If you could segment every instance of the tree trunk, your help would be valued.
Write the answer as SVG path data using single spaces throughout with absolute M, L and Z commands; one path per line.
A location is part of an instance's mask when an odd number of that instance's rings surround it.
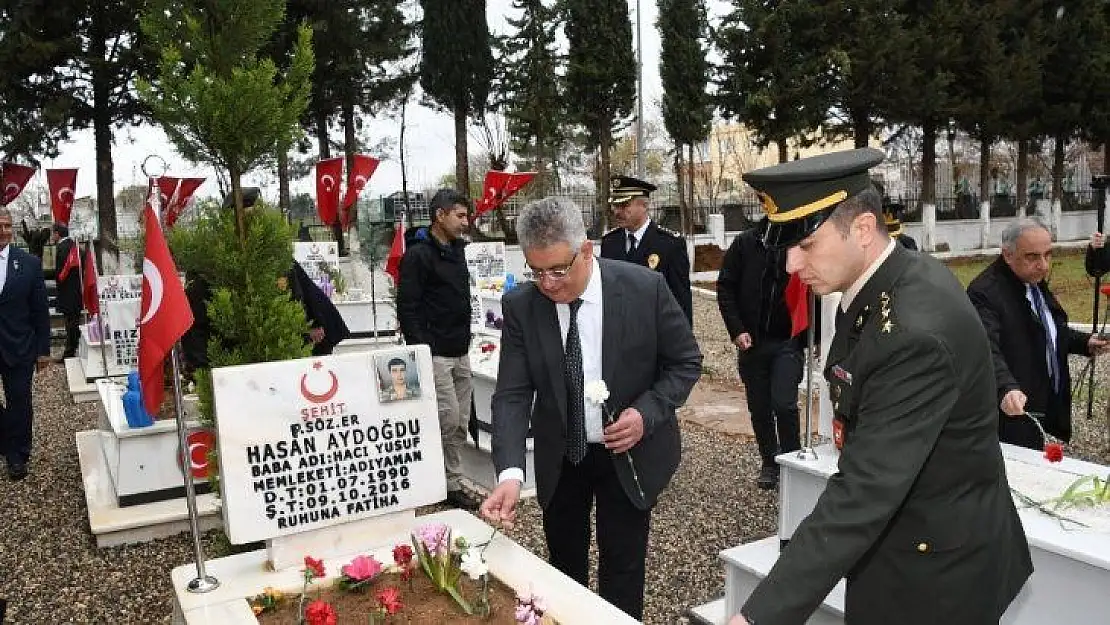
M 929 120 L 922 127 L 923 134 L 922 143 L 922 179 L 921 200 L 922 204 L 935 204 L 936 198 L 936 147 L 937 125 L 935 121 Z
M 552 187 L 548 178 L 548 170 L 543 148 L 546 139 L 537 136 L 534 141 L 535 147 L 535 161 L 536 177 L 534 187 L 539 197 L 547 196 L 548 190 Z
M 694 147 L 692 143 L 687 144 L 687 159 L 690 165 L 690 175 L 687 182 L 688 186 L 688 201 L 690 208 L 691 221 L 692 221 L 694 212 L 698 210 L 698 203 L 696 202 L 695 189 L 696 178 L 694 172 Z
M 684 170 L 684 162 L 683 147 L 680 142 L 676 142 L 676 150 L 674 160 L 674 168 L 675 172 L 679 198 L 679 207 L 682 218 L 682 226 L 684 230 L 689 219 L 689 215 L 692 208 L 690 203 L 687 198 L 686 189 L 686 184 L 687 176 Z
M 1027 211 L 1028 194 L 1027 190 L 1028 170 L 1028 152 L 1029 144 L 1027 140 L 1020 140 L 1018 144 L 1017 169 L 1016 175 L 1017 195 L 1017 216 L 1023 216 L 1032 214 L 1032 211 Z
M 992 199 L 990 185 L 990 155 L 991 143 L 989 139 L 982 139 L 980 147 L 980 172 L 979 181 L 980 203 L 990 203 Z
M 602 227 L 602 232 L 607 229 L 608 221 L 608 199 L 610 192 L 609 186 L 610 182 L 611 155 L 612 139 L 611 130 L 607 122 L 604 122 L 599 135 L 599 146 L 600 160 L 597 184 L 597 205 L 600 211 Z
M 1103 165 L 1103 175 L 1110 175 L 1110 136 L 1103 142 L 1103 156 L 1104 160 Z
M 778 149 L 778 162 L 783 163 L 787 162 L 789 157 L 788 152 L 788 147 L 786 139 L 780 139 L 775 142 Z
M 116 268 L 119 263 L 119 252 L 116 208 L 114 201 L 114 169 L 112 153 L 112 133 L 109 103 L 111 92 L 110 78 L 102 63 L 92 63 L 94 145 L 95 149 L 98 221 L 100 242 L 98 263 L 103 269 L 105 252 L 113 258 Z M 103 31 L 103 16 L 94 10 L 90 33 L 90 56 L 95 59 L 103 59 L 106 53 Z
M 239 242 L 241 251 L 246 249 L 246 233 L 244 200 L 241 182 L 242 173 L 236 168 L 232 167 L 229 171 L 229 176 L 232 188 L 232 193 L 234 204 L 236 231 L 236 236 Z
M 330 158 L 330 143 L 328 133 L 328 114 L 324 111 L 318 111 L 316 114 L 316 125 L 318 138 L 319 154 L 319 159 L 324 160 Z
M 950 123 L 948 126 L 946 133 L 951 179 L 950 181 L 953 187 L 953 195 L 957 195 L 956 190 L 959 180 L 959 169 L 955 155 L 955 139 L 957 131 L 955 125 Z
M 456 188 L 466 197 L 470 198 L 467 125 L 467 110 L 465 106 L 456 106 L 454 113 L 455 129 L 456 184 Z
M 865 111 L 859 111 L 857 110 L 852 112 L 852 119 L 854 138 L 854 148 L 864 148 L 868 147 L 872 125 L 869 114 Z
M 281 211 L 291 223 L 291 197 L 290 184 L 289 157 L 287 149 L 281 148 L 277 156 L 277 164 L 279 188 L 279 207 Z
M 1055 136 L 1054 154 L 1052 174 L 1053 178 L 1052 185 L 1052 194 L 1053 202 L 1059 202 L 1062 209 L 1063 203 L 1063 188 L 1065 148 L 1066 138 L 1061 135 Z
M 399 143 L 399 157 L 402 179 L 402 189 L 405 218 L 411 221 L 411 213 L 410 209 L 406 159 L 406 123 L 407 105 L 411 95 L 411 91 L 402 103 L 401 112 Z M 396 220 L 396 213 L 393 218 Z
M 344 150 L 346 171 L 348 172 L 346 180 L 346 193 L 350 193 L 350 173 L 353 169 L 354 157 L 358 149 L 355 128 L 354 104 L 348 102 L 342 105 L 342 117 L 344 133 Z M 354 224 L 358 209 L 353 205 L 348 209 L 344 209 L 342 198 L 341 204 L 336 216 L 336 221 L 333 225 L 333 233 L 338 243 L 339 256 L 347 256 L 348 252 L 344 235 L 343 216 L 348 210 L 352 212 L 349 220 L 350 224 Z

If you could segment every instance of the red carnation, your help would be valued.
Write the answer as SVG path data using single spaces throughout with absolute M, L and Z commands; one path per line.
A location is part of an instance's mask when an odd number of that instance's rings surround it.
M 337 615 L 335 609 L 329 604 L 321 600 L 316 600 L 309 604 L 305 610 L 305 618 L 308 625 L 337 625 Z
M 1058 443 L 1046 443 L 1044 447 L 1044 457 L 1051 462 L 1060 462 L 1064 457 L 1063 446 Z
M 304 561 L 306 569 L 305 570 L 307 574 L 310 574 L 314 578 L 323 578 L 325 575 L 325 569 L 322 560 L 313 559 L 311 556 L 305 556 Z
M 385 610 L 388 615 L 394 615 L 403 608 L 403 604 L 400 599 L 401 597 L 400 591 L 395 587 L 387 587 L 378 593 L 376 597 L 381 607 Z
M 395 563 L 402 568 L 408 567 L 414 555 L 412 547 L 406 544 L 400 544 L 395 546 L 392 552 Z

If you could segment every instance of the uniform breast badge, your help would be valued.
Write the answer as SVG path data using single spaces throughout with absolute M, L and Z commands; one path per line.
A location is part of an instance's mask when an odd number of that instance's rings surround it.
M 891 332 L 894 327 L 894 323 L 890 318 L 890 296 L 885 291 L 881 293 L 880 297 L 881 333 L 888 334 Z
M 654 254 L 649 255 L 647 259 L 647 266 L 652 269 L 656 269 L 660 261 L 659 254 Z

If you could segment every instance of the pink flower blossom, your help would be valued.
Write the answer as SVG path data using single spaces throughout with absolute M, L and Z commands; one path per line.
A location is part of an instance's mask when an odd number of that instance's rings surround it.
M 341 568 L 341 572 L 346 576 L 354 581 L 359 582 L 376 577 L 383 569 L 382 564 L 371 556 L 365 556 L 361 555 L 354 558 L 349 564 L 345 565 Z
M 418 527 L 415 535 L 430 555 L 435 556 L 441 556 L 449 550 L 450 531 L 447 525 L 442 523 L 432 523 Z

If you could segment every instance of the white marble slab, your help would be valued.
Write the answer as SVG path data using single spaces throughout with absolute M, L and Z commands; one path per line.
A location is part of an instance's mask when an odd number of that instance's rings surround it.
M 206 565 L 208 573 L 220 581 L 219 589 L 203 594 L 190 594 L 185 587 L 196 575 L 195 563 L 173 569 L 171 576 L 175 591 L 175 625 L 253 625 L 257 622 L 249 610 L 243 611 L 247 598 L 261 593 L 264 588 L 271 587 L 283 592 L 298 594 L 301 588 L 303 565 L 274 571 L 268 570 L 265 550 L 261 550 L 209 561 Z M 550 615 L 562 625 L 631 625 L 638 622 L 502 534 L 498 534 L 485 552 L 490 573 L 520 594 L 536 592 L 546 600 Z M 472 542 L 484 542 L 492 534 L 492 528 L 473 515 L 458 509 L 417 517 L 413 526 L 393 535 L 380 535 L 372 542 L 341 556 L 324 559 L 327 576 L 320 584 L 331 584 L 336 580 L 341 567 L 356 555 L 369 554 L 384 562 L 392 561 L 391 550 L 396 543 L 409 543 L 411 531 L 421 524 L 440 522 L 452 527 L 454 536 L 462 535 Z

